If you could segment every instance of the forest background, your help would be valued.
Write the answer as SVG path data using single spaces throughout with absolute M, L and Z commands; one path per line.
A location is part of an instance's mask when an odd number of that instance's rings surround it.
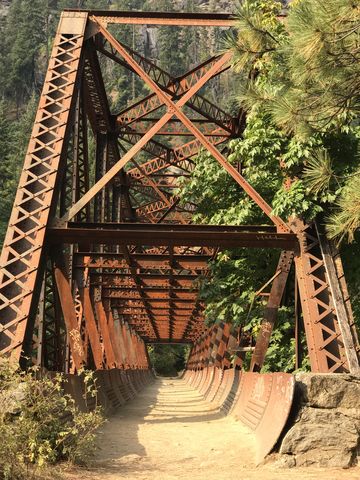
M 317 217 L 328 233 L 340 246 L 356 319 L 360 319 L 360 281 L 359 228 L 360 224 L 359 125 L 359 64 L 360 5 L 359 0 L 293 1 L 286 23 L 280 18 L 284 5 L 272 0 L 247 0 L 236 6 L 231 0 L 138 0 L 88 1 L 80 2 L 82 8 L 130 10 L 232 12 L 239 16 L 238 28 L 225 41 L 220 41 L 220 32 L 207 29 L 198 37 L 183 28 L 136 29 L 127 26 L 121 33 L 129 45 L 177 75 L 222 49 L 231 47 L 234 51 L 233 72 L 235 80 L 214 81 L 206 93 L 215 104 L 221 98 L 221 105 L 237 116 L 240 108 L 247 111 L 247 126 L 241 139 L 231 141 L 227 148 L 229 161 L 242 170 L 248 180 L 272 205 L 275 213 L 285 219 L 295 214 L 309 221 Z M 64 8 L 78 8 L 79 1 L 12 0 L 0 2 L 0 243 L 4 236 L 43 81 L 60 11 Z M 265 279 L 272 278 L 279 252 L 238 249 L 221 253 L 211 267 L 212 275 L 201 283 L 201 295 L 206 305 L 207 322 L 212 323 L 225 320 L 242 326 L 244 333 L 255 339 L 265 304 L 255 294 Z M 264 223 L 264 219 L 254 205 L 208 154 L 202 153 L 196 160 L 193 175 L 182 187 L 181 197 L 198 205 L 195 222 L 217 224 Z M 289 282 L 276 330 L 272 338 L 265 369 L 293 371 L 295 366 L 293 282 Z M 133 74 L 126 72 L 115 78 L 109 64 L 104 64 L 104 74 L 113 110 L 123 108 L 137 100 L 144 92 L 144 86 Z M 307 365 L 305 354 L 302 368 Z

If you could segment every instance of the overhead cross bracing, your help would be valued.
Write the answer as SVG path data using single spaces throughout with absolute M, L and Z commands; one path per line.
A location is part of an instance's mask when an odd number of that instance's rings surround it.
M 253 350 L 252 370 L 261 368 L 292 264 L 295 263 L 310 360 L 314 371 L 356 371 L 358 367 L 358 341 L 339 257 L 335 250 L 330 250 L 315 225 L 305 225 L 299 221 L 289 222 L 273 214 L 272 207 L 246 179 L 246 175 L 228 161 L 226 142 L 233 138 L 240 138 L 246 126 L 246 114 L 241 111 L 233 115 L 216 102 L 207 98 L 205 86 L 221 75 L 230 75 L 231 52 L 216 55 L 176 77 L 114 35 L 111 25 L 180 25 L 195 28 L 209 27 L 230 28 L 237 21 L 230 15 L 97 11 L 65 11 L 61 17 L 1 257 L 0 296 L 0 350 L 18 360 L 36 357 L 38 363 L 54 370 L 78 370 L 83 364 L 97 369 L 129 366 L 120 351 L 129 351 L 143 369 L 149 367 L 143 342 L 189 342 L 198 353 L 210 343 L 214 332 L 205 325 L 204 306 L 198 297 L 198 277 L 208 275 L 208 264 L 222 248 L 278 248 L 280 257 L 274 277 L 263 281 L 270 290 L 259 337 Z M 263 213 L 263 226 L 212 226 L 191 224 L 198 205 L 178 197 L 179 178 L 191 176 L 195 157 L 203 150 L 208 151 Z M 145 83 L 148 92 L 144 97 L 113 111 L 109 104 L 103 68 L 107 61 L 130 72 Z

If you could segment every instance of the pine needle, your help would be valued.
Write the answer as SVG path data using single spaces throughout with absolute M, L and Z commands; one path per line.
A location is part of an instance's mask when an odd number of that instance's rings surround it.
M 323 149 L 315 151 L 313 157 L 308 160 L 304 169 L 304 181 L 309 190 L 316 195 L 328 191 L 331 183 L 334 178 L 334 171 L 332 167 L 332 161 L 327 151 Z
M 326 222 L 326 228 L 329 238 L 336 240 L 339 245 L 345 238 L 350 243 L 354 241 L 356 231 L 360 230 L 360 169 L 358 173 L 349 180 L 346 186 L 345 186 L 337 203 L 337 209 L 333 214 L 329 216 Z

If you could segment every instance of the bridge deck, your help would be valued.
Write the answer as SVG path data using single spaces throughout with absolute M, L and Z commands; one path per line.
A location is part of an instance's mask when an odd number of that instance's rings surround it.
M 157 379 L 155 383 L 146 388 L 136 399 L 120 409 L 105 426 L 99 440 L 100 449 L 95 460 L 94 469 L 90 472 L 75 472 L 75 479 L 92 480 L 116 480 L 120 479 L 143 480 L 157 479 L 166 480 L 182 479 L 203 480 L 259 480 L 318 479 L 330 479 L 353 480 L 358 479 L 358 471 L 306 469 L 275 469 L 269 465 L 255 467 L 255 448 L 253 436 L 242 425 L 230 416 L 226 417 L 222 416 L 215 407 L 205 401 L 199 393 L 179 379 Z

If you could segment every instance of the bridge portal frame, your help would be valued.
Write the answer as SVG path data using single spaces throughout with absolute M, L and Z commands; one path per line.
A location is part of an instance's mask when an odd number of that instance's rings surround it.
M 170 264 L 166 275 L 169 282 L 168 295 L 150 298 L 146 292 L 133 257 L 134 243 L 120 239 L 126 222 L 135 222 L 145 218 L 158 233 L 164 230 L 163 222 L 171 221 L 186 224 L 194 206 L 180 207 L 177 198 L 169 193 L 170 184 L 164 178 L 159 182 L 156 176 L 165 169 L 178 168 L 175 178 L 191 168 L 191 157 L 204 147 L 246 192 L 275 226 L 275 232 L 264 235 L 261 227 L 245 227 L 244 232 L 248 237 L 241 246 L 254 246 L 250 239 L 256 237 L 257 243 L 284 240 L 285 248 L 274 276 L 259 339 L 256 344 L 251 368 L 255 370 L 262 366 L 291 263 L 294 254 L 305 329 L 312 370 L 319 372 L 359 371 L 357 335 L 339 256 L 314 225 L 305 225 L 299 221 L 288 223 L 272 214 L 271 207 L 219 150 L 218 146 L 228 138 L 239 136 L 244 128 L 244 115 L 234 119 L 197 93 L 207 82 L 229 68 L 231 52 L 210 59 L 179 78 L 175 78 L 115 38 L 106 27 L 110 24 L 139 24 L 231 27 L 237 20 L 230 15 L 78 11 L 66 11 L 62 15 L 57 32 L 45 82 L 1 257 L 0 296 L 0 351 L 18 361 L 33 352 L 34 345 L 41 352 L 52 350 L 47 344 L 51 336 L 43 330 L 50 304 L 54 314 L 55 336 L 65 336 L 62 345 L 65 369 L 79 369 L 86 364 L 98 369 L 139 365 L 142 369 L 148 366 L 144 341 L 185 340 L 196 342 L 206 332 L 199 302 L 192 298 L 191 315 L 185 323 L 175 311 L 187 300 L 177 290 L 175 257 L 188 252 L 212 257 L 224 242 L 205 242 L 199 247 L 196 239 L 182 246 L 173 241 L 169 232 L 160 245 L 153 242 L 146 253 L 167 256 Z M 92 235 L 104 238 L 105 228 L 109 220 L 115 227 L 106 241 L 96 248 L 98 254 L 111 253 L 126 261 L 133 296 L 120 296 L 131 310 L 133 302 L 141 302 L 144 315 L 130 327 L 119 314 L 123 306 L 102 293 L 102 280 L 109 274 L 100 266 L 94 291 L 89 267 L 74 268 L 73 259 L 82 250 L 84 260 L 91 253 Z M 114 116 L 110 111 L 100 67 L 98 52 L 137 74 L 152 91 L 146 98 Z M 181 135 L 185 132 L 194 136 L 194 140 L 177 149 L 170 149 L 153 137 L 170 132 Z M 88 122 L 91 126 L 96 142 L 95 183 L 89 186 Z M 46 299 L 45 274 L 49 259 L 56 289 Z M 161 324 L 159 315 L 153 313 L 155 300 L 165 307 L 170 316 L 167 327 Z M 145 205 L 133 207 L 132 187 L 135 193 L 140 188 L 150 201 Z M 155 157 L 144 164 L 135 163 L 134 156 L 142 149 Z M 166 111 L 160 118 L 150 119 L 150 129 L 143 127 L 146 116 L 164 107 Z M 186 104 L 203 119 L 191 119 L 182 109 Z M 132 147 L 121 156 L 123 145 L 118 143 L 119 133 Z M 85 229 L 92 213 L 95 223 L 92 233 Z M 124 166 L 132 160 L 135 165 L 126 172 Z M 79 234 L 70 220 L 80 223 Z M 66 327 L 61 334 L 61 316 Z M 56 337 L 55 354 L 61 341 Z M 66 255 L 59 254 L 66 244 Z M 110 245 L 110 252 L 104 248 L 104 243 Z M 75 233 L 83 237 L 75 241 Z M 216 362 L 216 354 L 208 349 Z M 133 128 L 138 121 L 141 129 Z

